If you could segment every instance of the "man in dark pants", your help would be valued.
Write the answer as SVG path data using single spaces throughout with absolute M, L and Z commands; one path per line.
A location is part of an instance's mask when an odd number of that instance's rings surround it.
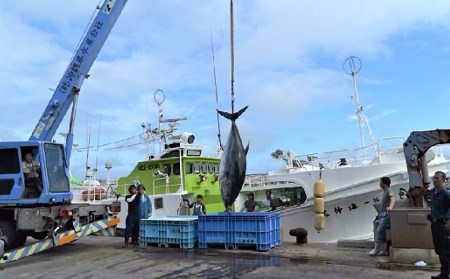
M 449 279 L 450 255 L 450 245 L 449 241 L 450 233 L 450 216 L 449 212 L 450 206 L 450 191 L 444 188 L 445 178 L 445 172 L 437 171 L 433 178 L 434 189 L 430 190 L 431 200 L 431 213 L 429 217 L 432 223 L 431 226 L 434 248 L 435 246 L 435 251 L 439 256 L 441 267 L 439 276 L 431 276 L 432 279 Z
M 128 246 L 130 234 L 132 238 L 132 244 L 136 245 L 138 244 L 139 222 L 140 221 L 139 216 L 139 204 L 141 196 L 135 185 L 130 185 L 128 190 L 130 194 L 125 196 L 125 200 L 128 204 L 128 212 L 126 220 L 125 238 L 125 242 L 124 247 Z

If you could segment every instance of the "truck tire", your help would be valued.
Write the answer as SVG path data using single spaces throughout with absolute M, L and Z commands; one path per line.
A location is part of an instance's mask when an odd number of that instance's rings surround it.
M 16 234 L 16 244 L 15 242 L 16 247 L 20 247 L 25 245 L 24 244 L 26 243 L 27 238 L 27 234 L 23 232 L 19 231 L 17 231 Z
M 5 244 L 5 250 L 8 250 L 13 249 L 17 247 L 17 244 L 16 231 L 13 224 L 11 222 L 7 221 L 0 221 L 0 239 L 4 240 Z

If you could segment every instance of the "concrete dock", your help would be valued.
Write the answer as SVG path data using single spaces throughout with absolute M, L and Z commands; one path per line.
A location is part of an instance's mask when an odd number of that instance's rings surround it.
M 405 264 L 390 264 L 387 257 L 369 257 L 368 248 L 348 247 L 340 247 L 336 244 L 312 244 L 298 245 L 291 243 L 285 243 L 267 252 L 260 252 L 248 250 L 202 249 L 183 250 L 176 248 L 141 247 L 133 246 L 122 248 L 123 239 L 94 236 L 81 239 L 71 244 L 53 249 L 3 266 L 4 269 L 0 271 L 0 278 L 85 278 L 200 278 L 354 278 L 369 277 L 373 279 L 400 278 L 417 279 L 427 278 L 438 273 L 438 265 L 428 265 L 424 267 L 416 267 L 413 263 Z

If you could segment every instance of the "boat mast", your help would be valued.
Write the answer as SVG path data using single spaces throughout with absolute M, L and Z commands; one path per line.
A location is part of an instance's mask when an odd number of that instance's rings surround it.
M 165 150 L 165 145 L 167 142 L 167 138 L 173 137 L 173 133 L 177 130 L 179 125 L 179 121 L 187 120 L 187 117 L 175 118 L 164 118 L 163 110 L 162 105 L 164 103 L 165 97 L 164 90 L 159 89 L 154 92 L 154 100 L 158 106 L 159 110 L 159 124 L 157 134 L 160 147 L 160 154 Z M 163 129 L 163 123 L 169 123 L 169 129 Z
M 367 118 L 363 114 L 363 107 L 359 101 L 359 97 L 356 79 L 356 75 L 360 70 L 362 66 L 361 60 L 357 57 L 351 56 L 345 60 L 343 65 L 344 71 L 348 74 L 352 76 L 353 83 L 354 87 L 354 96 L 352 96 L 352 100 L 353 100 L 357 108 L 356 112 L 360 131 L 360 135 L 362 147 L 363 157 L 364 161 L 366 159 L 366 155 L 365 150 L 366 148 L 364 140 L 364 133 L 362 125 L 364 122 L 368 130 L 369 136 L 373 147 L 377 156 L 380 156 L 379 148 L 372 131 Z
M 162 124 L 163 122 L 163 111 L 162 104 L 164 103 L 165 99 L 165 95 L 163 91 L 164 90 L 159 89 L 154 92 L 154 100 L 158 106 L 159 112 L 159 119 L 158 124 L 159 122 L 158 131 L 158 139 L 160 147 L 160 154 L 164 149 L 165 135 L 164 135 L 163 130 Z M 164 136 L 164 139 L 164 143 L 162 140 Z

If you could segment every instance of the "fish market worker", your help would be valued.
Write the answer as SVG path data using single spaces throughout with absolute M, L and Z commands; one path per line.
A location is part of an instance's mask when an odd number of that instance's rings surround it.
M 125 196 L 125 200 L 128 204 L 128 214 L 126 218 L 125 241 L 124 247 L 128 246 L 130 234 L 132 239 L 132 244 L 138 245 L 139 223 L 140 219 L 139 218 L 139 209 L 141 197 L 140 193 L 135 185 L 130 185 L 128 189 L 129 194 Z
M 244 204 L 244 206 L 241 210 L 241 212 L 247 211 L 248 212 L 257 212 L 259 209 L 254 198 L 254 194 L 252 193 L 248 193 L 247 196 L 247 200 Z
M 431 276 L 432 279 L 445 279 L 449 278 L 450 258 L 450 245 L 449 241 L 450 233 L 450 191 L 444 187 L 446 174 L 441 171 L 437 171 L 434 175 L 433 180 L 434 188 L 429 191 L 431 198 L 431 214 L 427 217 L 431 222 L 431 229 L 434 247 L 436 253 L 439 257 L 440 263 L 441 264 L 440 273 L 438 276 Z
M 201 194 L 197 195 L 197 201 L 188 206 L 190 207 L 188 208 L 193 208 L 193 215 L 199 216 L 200 215 L 205 215 L 206 213 L 206 208 L 204 204 L 202 203 L 203 197 L 204 196 L 200 195 Z
M 141 195 L 141 197 L 139 209 L 139 218 L 142 219 L 147 219 L 151 216 L 152 210 L 152 203 L 148 195 L 146 194 L 144 185 L 140 184 L 137 188 Z

